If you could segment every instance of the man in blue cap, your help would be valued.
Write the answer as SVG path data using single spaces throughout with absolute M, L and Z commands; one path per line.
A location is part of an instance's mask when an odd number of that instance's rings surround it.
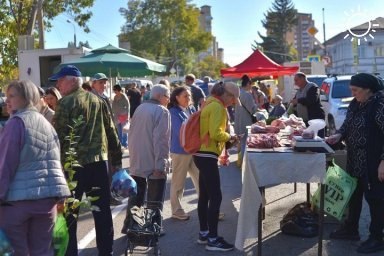
M 100 255 L 113 255 L 113 234 L 114 234 L 112 217 L 109 205 L 110 199 L 110 186 L 108 176 L 108 168 L 107 166 L 108 154 L 111 158 L 112 172 L 121 169 L 122 161 L 122 156 L 121 147 L 112 118 L 109 114 L 106 104 L 97 96 L 82 89 L 81 85 L 83 82 L 81 72 L 74 66 L 68 65 L 61 68 L 59 72 L 50 77 L 50 81 L 57 81 L 57 86 L 63 97 L 58 103 L 54 118 L 54 126 L 58 134 L 61 146 L 61 158 L 64 167 L 66 154 L 70 146 L 74 146 L 77 154 L 77 159 L 81 167 L 76 167 L 73 180 L 77 181 L 77 185 L 73 192 L 75 198 L 80 200 L 85 192 L 88 196 L 97 197 L 99 198 L 91 203 L 98 207 L 100 211 L 92 211 L 95 223 L 96 235 L 96 243 Z M 70 256 L 74 256 L 78 255 L 76 230 L 77 232 L 77 219 L 74 214 L 78 215 L 79 208 L 75 212 L 67 217 L 67 222 L 69 234 L 69 241 L 66 255 Z M 83 120 L 79 127 L 75 130 L 75 134 L 78 138 L 76 145 L 69 145 L 69 143 L 65 138 L 70 134 L 70 129 L 69 125 L 73 125 L 73 120 L 78 118 L 82 116 Z

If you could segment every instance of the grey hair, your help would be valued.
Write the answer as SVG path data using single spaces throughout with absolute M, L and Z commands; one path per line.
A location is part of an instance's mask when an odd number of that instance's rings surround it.
M 67 80 L 71 80 L 74 79 L 76 81 L 75 86 L 79 88 L 82 86 L 83 82 L 83 81 L 82 77 L 79 77 L 67 75 L 66 77 L 65 75 L 65 79 Z
M 150 98 L 153 99 L 159 100 L 161 96 L 163 96 L 165 95 L 169 97 L 170 95 L 170 89 L 165 85 L 161 84 L 158 84 L 154 85 L 151 91 Z
M 17 92 L 25 101 L 25 108 L 37 107 L 40 102 L 40 95 L 36 85 L 33 82 L 29 80 L 24 80 L 20 81 L 13 81 L 9 84 L 7 88 L 7 92 L 12 88 L 14 88 Z

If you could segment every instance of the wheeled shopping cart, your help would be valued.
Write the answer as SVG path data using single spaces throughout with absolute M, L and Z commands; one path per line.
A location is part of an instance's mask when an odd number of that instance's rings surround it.
M 133 252 L 137 246 L 145 247 L 139 251 L 147 251 L 153 248 L 154 255 L 160 255 L 159 240 L 162 224 L 162 212 L 166 183 L 166 179 L 154 179 L 148 178 L 146 184 L 144 205 L 140 207 L 134 206 L 130 209 L 129 222 L 127 232 L 127 241 L 125 253 L 126 256 L 133 255 Z

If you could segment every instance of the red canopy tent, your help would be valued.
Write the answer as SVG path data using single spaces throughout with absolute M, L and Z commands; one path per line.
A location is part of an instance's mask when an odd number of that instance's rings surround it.
M 251 77 L 262 76 L 271 76 L 275 77 L 283 75 L 288 75 L 296 73 L 300 67 L 285 67 L 280 65 L 276 63 L 268 57 L 257 48 L 248 58 L 241 63 L 233 67 L 229 68 L 221 69 L 221 75 L 224 77 L 232 77 L 239 78 L 246 74 Z

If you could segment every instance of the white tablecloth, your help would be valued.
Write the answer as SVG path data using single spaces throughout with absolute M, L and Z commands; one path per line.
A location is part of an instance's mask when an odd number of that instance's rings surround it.
M 238 221 L 235 245 L 238 250 L 243 250 L 246 239 L 257 239 L 258 221 L 258 212 L 262 199 L 259 187 L 284 183 L 300 182 L 305 183 L 323 183 L 326 167 L 326 159 L 325 154 L 321 153 L 256 153 L 245 151 L 242 168 L 243 174 L 242 178 L 243 182 L 240 209 Z

